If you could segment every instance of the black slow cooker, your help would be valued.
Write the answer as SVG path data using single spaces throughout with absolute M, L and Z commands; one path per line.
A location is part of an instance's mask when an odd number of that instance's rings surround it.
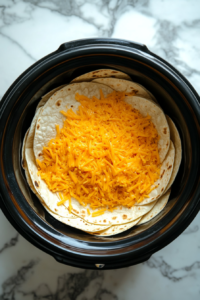
M 57 50 L 35 63 L 22 74 L 12 85 L 4 96 L 0 104 L 0 138 L 1 142 L 0 159 L 0 204 L 4 213 L 13 226 L 29 241 L 37 247 L 53 256 L 59 262 L 77 267 L 93 269 L 98 268 L 111 269 L 125 267 L 145 261 L 154 253 L 173 241 L 177 236 L 181 234 L 194 218 L 200 209 L 200 115 L 199 96 L 189 82 L 170 64 L 148 50 L 147 46 L 123 40 L 111 39 L 101 39 L 97 38 L 74 41 L 62 44 Z M 170 199 L 164 210 L 156 217 L 146 224 L 132 228 L 122 233 L 112 237 L 95 237 L 59 222 L 48 214 L 30 189 L 26 181 L 24 173 L 21 167 L 21 150 L 23 138 L 32 120 L 36 106 L 42 95 L 56 87 L 70 82 L 73 78 L 90 71 L 103 68 L 110 68 L 122 71 L 130 75 L 133 81 L 140 83 L 155 95 L 165 113 L 169 115 L 175 123 L 181 136 L 183 155 L 181 166 L 177 178 L 173 184 Z

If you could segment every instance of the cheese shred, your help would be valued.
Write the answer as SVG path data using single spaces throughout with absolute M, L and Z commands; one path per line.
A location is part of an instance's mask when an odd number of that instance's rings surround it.
M 69 211 L 72 211 L 71 197 L 76 198 L 81 205 L 85 206 L 89 205 L 91 209 L 100 209 L 90 214 L 93 216 L 98 216 L 102 214 L 107 210 L 112 211 L 118 206 L 123 206 L 130 208 L 136 203 L 144 200 L 152 190 L 152 186 L 159 177 L 160 171 L 160 162 L 158 150 L 158 143 L 159 137 L 156 129 L 151 120 L 149 115 L 144 117 L 139 111 L 135 109 L 129 104 L 125 102 L 125 93 L 113 91 L 110 95 L 104 96 L 102 91 L 100 91 L 100 100 L 95 97 L 89 98 L 82 95 L 76 94 L 75 99 L 81 104 L 75 113 L 71 108 L 65 111 L 61 111 L 61 117 L 65 117 L 64 125 L 62 129 L 56 124 L 57 137 L 49 141 L 47 146 L 43 148 L 43 161 L 37 160 L 39 174 L 52 192 L 58 192 L 61 200 L 58 204 L 59 205 L 69 202 Z

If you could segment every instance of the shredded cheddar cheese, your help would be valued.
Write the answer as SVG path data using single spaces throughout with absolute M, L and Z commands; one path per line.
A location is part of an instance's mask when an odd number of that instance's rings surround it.
M 78 111 L 75 113 L 71 108 L 66 111 L 61 111 L 61 117 L 66 116 L 63 128 L 56 125 L 57 137 L 49 141 L 48 146 L 43 148 L 43 162 L 37 160 L 39 172 L 39 174 L 52 192 L 59 192 L 61 201 L 57 205 L 62 205 L 65 201 L 69 200 L 69 211 L 72 211 L 71 197 L 76 198 L 80 203 L 84 207 L 88 205 L 93 209 L 100 209 L 91 215 L 96 216 L 103 214 L 107 210 L 112 211 L 118 206 L 124 206 L 130 209 L 137 202 L 141 202 L 151 191 L 151 187 L 159 177 L 160 169 L 160 163 L 158 151 L 158 133 L 149 116 L 143 117 L 141 113 L 125 102 L 125 93 L 112 91 L 106 98 L 100 90 L 101 99 L 100 100 L 95 97 L 89 98 L 82 95 L 76 94 L 75 98 L 80 104 Z

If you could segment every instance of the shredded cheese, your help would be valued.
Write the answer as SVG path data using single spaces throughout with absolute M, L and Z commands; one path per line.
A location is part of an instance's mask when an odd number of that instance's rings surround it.
M 82 95 L 76 94 L 75 99 L 80 102 L 79 110 L 75 113 L 71 108 L 66 111 L 61 111 L 61 115 L 66 117 L 63 128 L 56 125 L 57 134 L 56 138 L 50 140 L 47 146 L 43 148 L 43 162 L 37 160 L 38 166 L 39 174 L 52 192 L 59 192 L 61 200 L 57 205 L 62 205 L 65 201 L 69 200 L 69 211 L 72 211 L 71 197 L 75 198 L 84 206 L 88 205 L 93 209 L 101 209 L 92 214 L 93 217 L 103 213 L 107 210 L 111 211 L 120 205 L 130 208 L 137 202 L 141 202 L 151 192 L 152 186 L 159 177 L 160 171 L 160 162 L 158 150 L 158 133 L 149 116 L 143 117 L 141 113 L 125 102 L 125 93 L 114 91 L 105 97 L 100 90 L 101 100 L 95 97 L 89 98 Z

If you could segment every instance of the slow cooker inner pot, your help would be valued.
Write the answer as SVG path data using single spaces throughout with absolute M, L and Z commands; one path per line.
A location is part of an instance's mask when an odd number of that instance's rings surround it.
M 165 216 L 166 214 L 170 215 L 172 209 L 179 199 L 188 179 L 190 173 L 191 155 L 191 142 L 188 130 L 188 125 L 185 120 L 181 111 L 181 102 L 186 101 L 183 96 L 171 81 L 160 74 L 155 70 L 137 61 L 131 61 L 127 58 L 114 56 L 99 55 L 97 56 L 92 56 L 76 59 L 69 62 L 64 62 L 49 69 L 42 73 L 40 77 L 34 79 L 31 84 L 27 87 L 20 96 L 21 98 L 18 104 L 17 114 L 18 120 L 13 140 L 12 158 L 13 162 L 15 176 L 22 194 L 21 196 L 22 200 L 21 205 L 26 201 L 30 204 L 29 210 L 34 210 L 37 215 L 47 224 L 55 229 L 57 233 L 56 239 L 65 243 L 65 237 L 67 236 L 81 241 L 102 243 L 115 241 L 125 239 L 131 236 L 133 244 L 135 238 L 137 241 L 141 233 L 149 229 Z M 86 72 L 104 68 L 111 68 L 122 71 L 130 75 L 133 81 L 137 82 L 143 85 L 152 92 L 157 99 L 164 112 L 170 116 L 175 123 L 180 133 L 182 144 L 182 163 L 177 178 L 173 184 L 170 199 L 164 210 L 157 216 L 146 224 L 132 228 L 118 235 L 107 237 L 98 237 L 92 236 L 82 231 L 63 224 L 55 219 L 47 213 L 36 196 L 29 187 L 25 178 L 24 171 L 21 166 L 21 149 L 24 136 L 32 121 L 35 111 L 37 105 L 43 95 L 59 85 L 68 84 L 75 77 Z

